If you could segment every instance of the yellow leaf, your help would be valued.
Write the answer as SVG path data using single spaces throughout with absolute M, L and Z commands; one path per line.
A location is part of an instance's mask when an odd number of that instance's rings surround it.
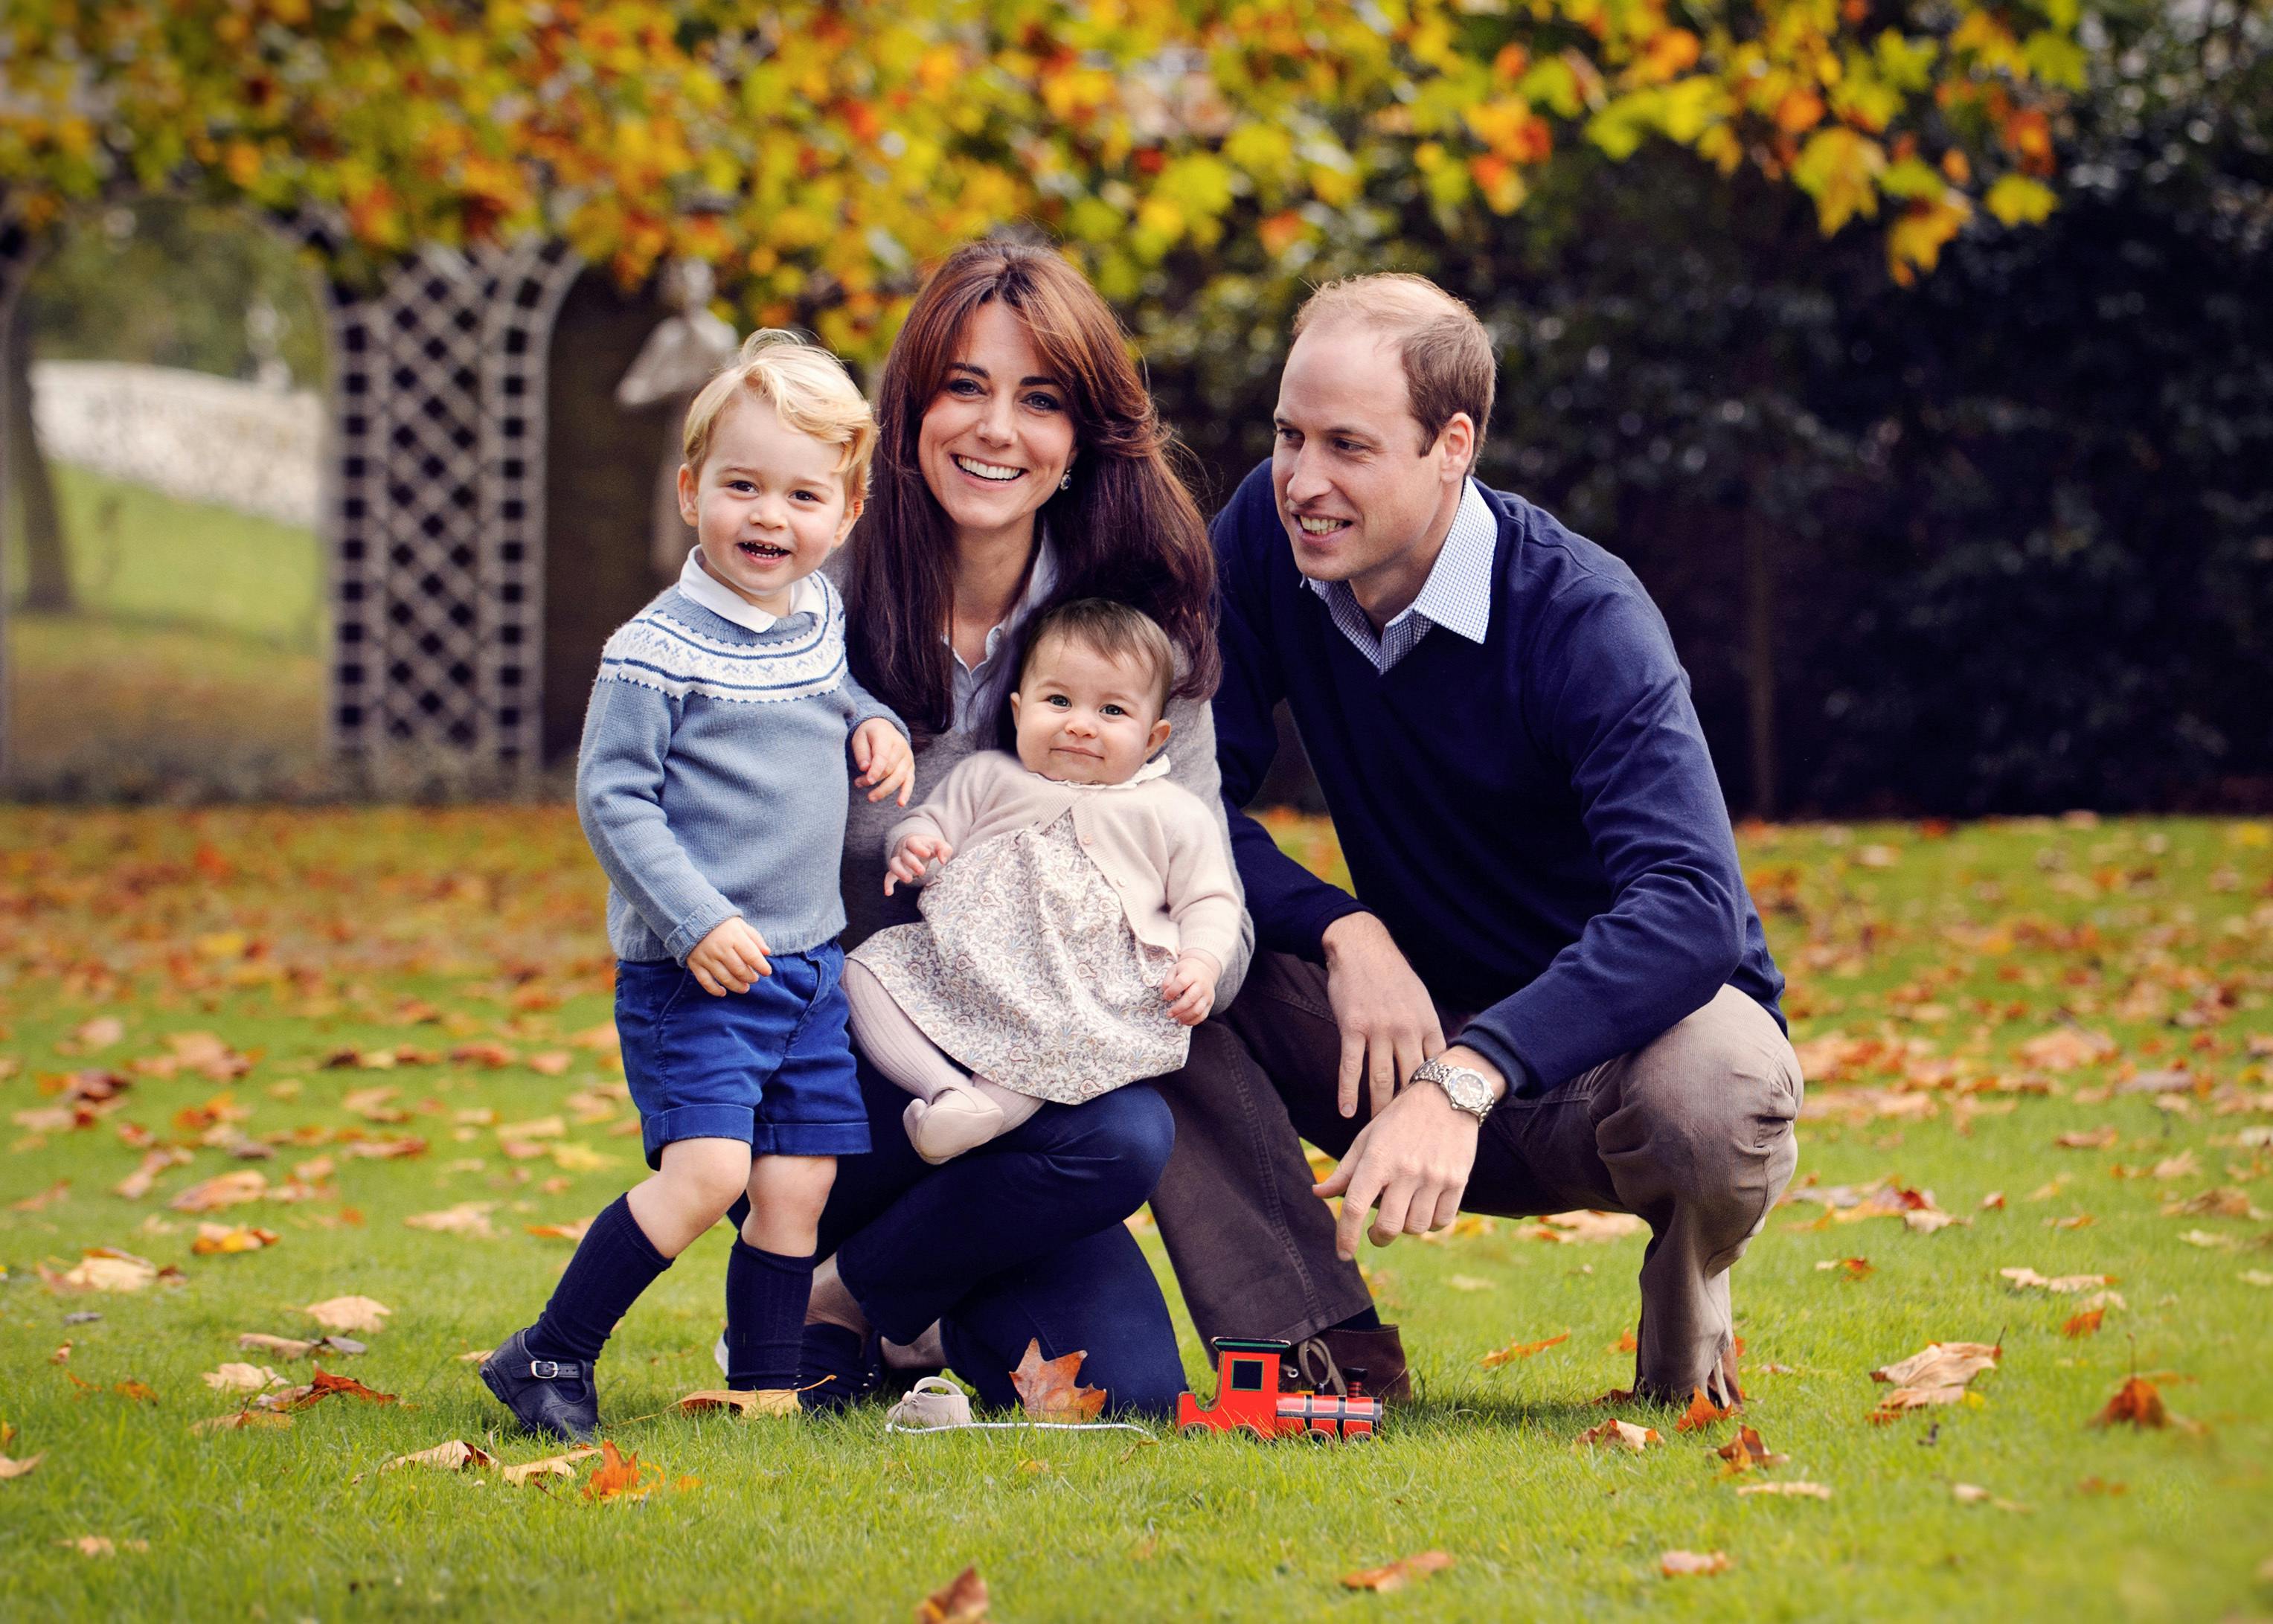
M 1984 206 L 1998 220 L 2007 226 L 2040 223 L 2057 207 L 2058 198 L 2052 190 L 2038 181 L 2014 172 L 2001 176 L 1991 188 L 1984 200 Z

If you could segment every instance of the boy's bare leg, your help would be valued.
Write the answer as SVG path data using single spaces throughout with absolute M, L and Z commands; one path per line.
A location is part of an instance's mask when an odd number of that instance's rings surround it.
M 674 1259 L 718 1221 L 753 1179 L 753 1164 L 749 1144 L 739 1140 L 706 1138 L 677 1141 L 663 1148 L 660 1169 L 629 1192 L 626 1198 L 632 1215 L 652 1246 L 665 1258 Z

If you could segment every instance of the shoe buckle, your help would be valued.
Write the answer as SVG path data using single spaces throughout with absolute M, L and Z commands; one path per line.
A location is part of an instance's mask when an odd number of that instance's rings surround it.
M 554 1380 L 576 1377 L 581 1370 L 578 1363 L 532 1358 L 529 1366 L 529 1373 L 531 1378 L 541 1380 Z

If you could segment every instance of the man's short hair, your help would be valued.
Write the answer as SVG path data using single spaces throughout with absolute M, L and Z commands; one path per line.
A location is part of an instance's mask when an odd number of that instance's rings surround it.
M 1496 395 L 1497 362 L 1489 333 L 1470 307 L 1425 277 L 1407 273 L 1383 273 L 1340 278 L 1318 288 L 1298 311 L 1292 333 L 1298 339 L 1308 328 L 1331 321 L 1351 321 L 1370 328 L 1398 346 L 1423 453 L 1429 449 L 1454 414 L 1466 413 L 1473 423 L 1479 449 L 1488 429 Z
M 838 359 L 833 353 L 784 329 L 760 329 L 746 338 L 738 354 L 707 383 L 690 403 L 681 436 L 686 465 L 701 472 L 719 419 L 729 405 L 744 395 L 772 405 L 785 427 L 839 449 L 838 474 L 844 478 L 848 501 L 864 498 L 879 430 L 868 405 Z

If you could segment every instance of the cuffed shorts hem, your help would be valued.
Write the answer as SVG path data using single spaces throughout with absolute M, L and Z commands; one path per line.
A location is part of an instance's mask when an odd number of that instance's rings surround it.
M 729 1139 L 752 1144 L 758 1130 L 754 1112 L 749 1107 L 724 1104 L 696 1104 L 662 1111 L 642 1117 L 641 1126 L 644 1155 L 650 1168 L 659 1168 L 664 1148 L 671 1142 L 697 1138 Z
M 851 1156 L 867 1153 L 873 1146 L 866 1119 L 843 1123 L 756 1122 L 752 1135 L 753 1153 L 757 1156 Z

